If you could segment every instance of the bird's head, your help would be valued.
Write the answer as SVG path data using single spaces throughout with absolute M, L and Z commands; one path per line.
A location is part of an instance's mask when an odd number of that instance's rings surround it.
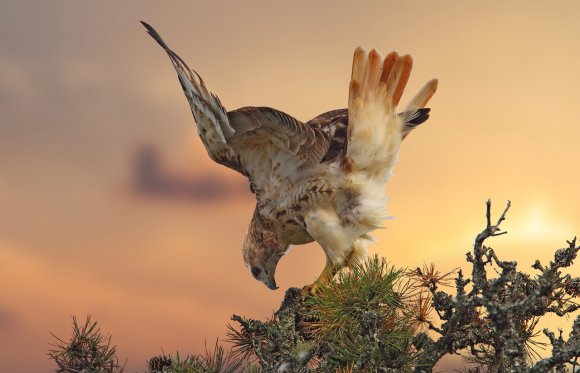
M 278 262 L 283 255 L 285 255 L 289 248 L 289 244 L 281 242 L 272 231 L 266 229 L 262 223 L 255 216 L 251 223 L 243 245 L 243 252 L 244 262 L 254 278 L 263 283 L 269 288 L 273 290 L 277 289 L 275 278 L 275 274 Z

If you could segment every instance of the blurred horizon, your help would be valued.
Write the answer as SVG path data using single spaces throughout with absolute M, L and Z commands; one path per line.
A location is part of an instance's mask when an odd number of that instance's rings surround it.
M 139 20 L 148 21 L 190 66 L 196 69 L 229 110 L 244 106 L 272 106 L 305 121 L 330 109 L 346 107 L 352 55 L 356 46 L 412 54 L 414 67 L 402 105 L 430 78 L 439 78 L 439 89 L 430 103 L 431 118 L 403 142 L 400 161 L 388 186 L 389 213 L 397 218 L 375 233 L 379 240 L 369 251 L 387 257 L 394 265 L 413 268 L 433 261 L 442 273 L 466 265 L 464 256 L 485 224 L 485 201 L 491 197 L 495 217 L 510 198 L 512 206 L 503 225 L 509 234 L 487 241 L 503 260 L 518 260 L 519 267 L 531 274 L 535 258 L 548 263 L 555 250 L 580 233 L 578 138 L 580 134 L 580 111 L 575 110 L 580 93 L 580 49 L 574 47 L 580 34 L 579 3 L 570 0 L 548 5 L 541 1 L 488 2 L 484 4 L 369 1 L 364 6 L 345 1 L 273 3 L 262 0 L 239 2 L 174 1 L 169 5 L 151 0 L 89 3 L 63 0 L 53 2 L 0 0 L 0 275 L 0 336 L 2 369 L 15 373 L 55 370 L 47 355 L 52 333 L 64 339 L 70 335 L 71 315 L 91 315 L 116 344 L 121 362 L 128 358 L 127 371 L 144 371 L 147 359 L 162 352 L 204 352 L 204 342 L 223 338 L 232 313 L 264 319 L 280 306 L 284 289 L 310 284 L 324 266 L 324 254 L 316 244 L 297 246 L 281 260 L 276 280 L 281 289 L 273 292 L 251 278 L 242 261 L 241 246 L 255 203 L 245 178 L 211 161 L 195 133 L 193 118 L 172 67 L 161 48 L 146 33 Z M 570 329 L 572 321 L 549 318 L 541 327 Z M 569 272 L 580 276 L 577 264 Z

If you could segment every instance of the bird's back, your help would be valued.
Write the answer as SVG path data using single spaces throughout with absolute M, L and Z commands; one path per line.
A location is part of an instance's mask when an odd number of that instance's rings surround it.
M 347 144 L 348 124 L 348 108 L 329 111 L 319 115 L 306 123 L 308 126 L 320 128 L 330 139 L 327 150 L 320 162 L 323 163 L 333 162 L 339 160 L 345 153 Z

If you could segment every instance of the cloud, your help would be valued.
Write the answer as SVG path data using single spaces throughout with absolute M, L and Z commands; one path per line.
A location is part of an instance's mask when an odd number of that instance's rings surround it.
M 12 328 L 16 323 L 16 319 L 15 315 L 6 309 L 1 307 L 0 308 L 0 331 L 3 332 L 7 330 Z
M 192 200 L 196 201 L 246 197 L 250 195 L 248 183 L 242 181 L 233 183 L 222 178 L 213 176 L 195 177 L 170 173 L 164 170 L 160 153 L 156 148 L 150 145 L 144 145 L 137 150 L 132 165 L 132 189 L 136 194 L 151 197 L 165 199 Z

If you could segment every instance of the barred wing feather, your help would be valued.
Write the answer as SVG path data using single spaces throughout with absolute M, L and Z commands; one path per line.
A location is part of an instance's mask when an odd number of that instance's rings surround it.
M 252 171 L 269 172 L 263 167 L 258 168 L 244 163 L 248 159 L 263 159 L 258 152 L 289 152 L 296 168 L 320 162 L 325 153 L 329 143 L 328 136 L 318 128 L 313 128 L 285 113 L 268 107 L 246 107 L 228 112 L 221 103 L 218 97 L 209 91 L 200 75 L 189 67 L 177 54 L 170 49 L 154 28 L 142 21 L 148 32 L 167 53 L 177 73 L 181 85 L 191 108 L 196 124 L 198 133 L 212 159 L 253 179 Z M 253 157 L 244 157 L 247 152 L 253 153 Z

